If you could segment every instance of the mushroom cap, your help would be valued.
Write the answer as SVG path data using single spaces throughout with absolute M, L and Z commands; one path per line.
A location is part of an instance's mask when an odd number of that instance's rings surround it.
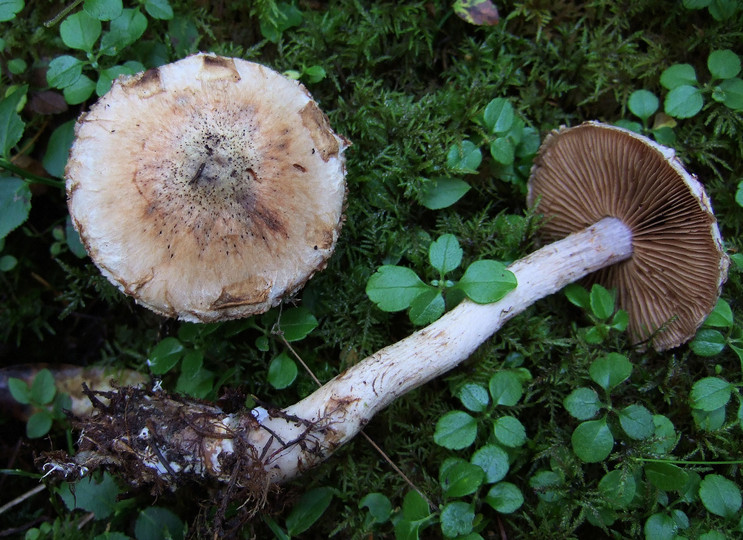
M 326 117 L 302 85 L 256 63 L 208 54 L 197 54 L 174 63 L 116 80 L 110 91 L 79 118 L 66 171 L 68 204 L 73 223 L 93 261 L 114 285 L 159 314 L 196 322 L 209 322 L 262 313 L 302 287 L 315 271 L 323 269 L 335 246 L 342 223 L 346 189 L 343 152 L 350 143 L 333 132 Z
M 617 217 L 631 229 L 633 253 L 630 258 L 592 274 L 589 280 L 617 290 L 619 307 L 628 312 L 630 334 L 635 343 L 649 342 L 659 351 L 675 347 L 690 339 L 715 305 L 726 277 L 729 264 L 709 199 L 698 180 L 686 171 L 673 150 L 628 130 L 595 122 L 589 122 L 576 127 L 557 130 L 547 136 L 536 158 L 529 183 L 527 202 L 530 207 L 538 203 L 538 210 L 547 217 L 540 233 L 544 241 L 551 242 L 591 225 L 605 217 Z

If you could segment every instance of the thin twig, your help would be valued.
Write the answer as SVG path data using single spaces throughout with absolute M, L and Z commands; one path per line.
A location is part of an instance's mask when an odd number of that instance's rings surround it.
M 20 503 L 34 495 L 46 489 L 46 484 L 39 484 L 39 485 L 23 494 L 17 497 L 11 501 L 0 507 L 0 514 L 4 513 L 4 512 Z

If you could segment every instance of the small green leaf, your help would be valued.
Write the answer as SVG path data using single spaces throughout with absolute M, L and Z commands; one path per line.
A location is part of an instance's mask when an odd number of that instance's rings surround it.
M 663 455 L 671 452 L 675 446 L 677 441 L 676 432 L 673 423 L 664 415 L 653 415 L 654 433 L 651 449 L 651 453 L 659 455 Z
M 474 442 L 477 435 L 477 422 L 473 417 L 466 413 L 461 411 L 450 411 L 440 418 L 436 425 L 434 435 L 434 442 L 439 445 L 452 450 L 459 450 L 471 446 Z
M 31 402 L 37 405 L 47 405 L 52 402 L 56 393 L 56 389 L 54 377 L 49 369 L 44 368 L 37 373 L 31 386 L 30 393 Z
M 492 141 L 490 145 L 490 153 L 494 160 L 502 165 L 510 165 L 514 163 L 515 157 L 515 147 L 512 141 L 507 137 L 499 137 Z
M 60 35 L 65 45 L 71 48 L 91 52 L 101 33 L 101 22 L 83 10 L 68 16 L 60 25 Z
M 199 30 L 195 22 L 189 17 L 180 15 L 176 15 L 168 22 L 168 34 L 176 56 L 183 57 L 197 51 L 200 39 Z
M 525 429 L 522 423 L 516 418 L 512 416 L 506 416 L 497 419 L 494 423 L 494 434 L 498 442 L 507 447 L 512 448 L 516 448 L 525 444 L 527 439 Z
M 494 483 L 499 481 L 506 476 L 510 466 L 507 452 L 499 446 L 492 444 L 488 444 L 478 449 L 473 455 L 471 459 L 471 463 L 478 466 L 485 472 L 485 483 Z
M 599 284 L 594 284 L 591 289 L 589 300 L 592 313 L 598 318 L 602 320 L 608 319 L 614 312 L 614 308 L 615 304 L 614 299 L 614 294 Z
M 8 158 L 11 150 L 21 139 L 23 135 L 25 124 L 18 113 L 17 109 L 20 103 L 25 99 L 27 87 L 23 86 L 16 89 L 0 101 L 0 152 L 2 152 L 2 156 Z
M 662 72 L 659 83 L 669 90 L 672 90 L 680 86 L 685 85 L 693 86 L 698 82 L 694 68 L 689 64 L 674 64 Z
M 431 513 L 427 502 L 418 491 L 412 490 L 405 495 L 402 506 L 402 512 L 404 519 L 411 521 L 418 521 L 426 519 Z
M 726 405 L 708 412 L 701 409 L 692 409 L 692 416 L 698 428 L 709 432 L 716 431 L 722 428 L 725 422 L 726 414 Z
M 734 318 L 732 310 L 729 303 L 723 299 L 719 298 L 714 308 L 707 317 L 704 322 L 704 326 L 710 327 L 731 328 L 733 325 Z
M 8 377 L 8 387 L 12 396 L 18 403 L 26 405 L 31 403 L 31 396 L 29 387 L 27 383 L 21 379 L 13 377 Z
M 519 377 L 511 371 L 502 371 L 494 374 L 489 381 L 489 391 L 495 405 L 513 406 L 517 404 L 523 393 L 522 383 Z
M 506 98 L 495 98 L 489 102 L 485 109 L 483 118 L 486 126 L 493 134 L 504 134 L 508 132 L 513 125 L 515 117 L 513 106 Z
M 49 85 L 56 88 L 64 88 L 73 84 L 80 78 L 84 64 L 80 59 L 67 55 L 63 55 L 54 58 L 50 61 L 46 75 Z
M 708 377 L 695 382 L 692 388 L 690 396 L 691 400 L 690 405 L 694 408 L 709 412 L 725 406 L 730 401 L 733 385 L 722 379 L 715 377 Z
M 722 517 L 730 519 L 734 518 L 741 507 L 742 501 L 740 489 L 734 482 L 718 474 L 708 474 L 702 481 L 700 485 L 699 492 L 700 499 L 709 512 Z
M 94 513 L 96 519 L 105 519 L 113 513 L 118 495 L 119 489 L 114 480 L 108 473 L 104 473 L 101 479 L 95 479 L 91 476 L 84 477 L 76 483 L 73 490 L 67 482 L 58 487 L 58 492 L 69 510 L 82 509 Z M 174 531 L 173 539 L 178 537 L 174 535 L 179 531 Z
M 585 310 L 590 309 L 590 294 L 585 288 L 578 284 L 574 283 L 566 286 L 563 291 L 566 297 L 572 304 Z
M 622 428 L 629 437 L 638 440 L 643 440 L 649 438 L 654 434 L 655 428 L 653 421 L 653 417 L 649 410 L 643 406 L 638 404 L 632 404 L 619 411 L 619 421 Z
M 713 98 L 721 102 L 730 109 L 737 111 L 743 110 L 743 79 L 737 78 L 728 79 L 723 81 L 718 85 L 713 93 Z
M 289 342 L 295 342 L 303 339 L 313 331 L 318 326 L 318 322 L 316 318 L 307 308 L 300 306 L 284 311 L 279 320 L 279 326 L 284 338 Z
M 454 204 L 464 196 L 471 188 L 468 183 L 460 179 L 448 177 L 439 177 L 433 179 L 423 187 L 420 197 L 420 203 L 425 207 L 432 210 L 436 210 L 446 208 Z
M 645 462 L 644 467 L 645 475 L 654 486 L 664 491 L 681 491 L 686 485 L 688 481 L 688 475 L 684 470 L 674 464 L 661 462 Z
M 451 466 L 442 469 L 439 476 L 439 482 L 443 490 L 445 496 L 451 498 L 462 497 L 476 492 L 482 484 L 485 476 L 484 471 L 480 467 L 465 461 L 460 461 Z
M 708 58 L 707 65 L 712 76 L 718 79 L 730 79 L 737 76 L 741 70 L 741 61 L 738 55 L 729 49 L 712 51 Z
M 645 122 L 658 110 L 659 104 L 658 98 L 651 92 L 647 90 L 637 90 L 631 94 L 628 100 L 628 107 L 633 114 L 641 119 Z
M 535 490 L 537 496 L 542 500 L 546 502 L 556 502 L 564 497 L 558 488 L 564 484 L 563 478 L 554 471 L 542 470 L 536 473 L 530 478 L 529 483 L 530 487 Z
M 308 82 L 313 84 L 318 82 L 324 79 L 327 75 L 326 70 L 322 66 L 314 65 L 307 68 L 302 72 Z
M 694 338 L 689 344 L 689 346 L 695 354 L 706 357 L 715 356 L 721 352 L 726 347 L 726 338 L 717 330 L 706 328 L 701 328 L 697 333 Z
M 71 252 L 79 258 L 85 258 L 87 254 L 86 250 L 77 231 L 74 228 L 70 216 L 68 215 L 65 221 L 65 240 Z
M 145 9 L 149 15 L 155 19 L 166 20 L 172 19 L 174 14 L 172 8 L 167 0 L 145 0 Z
M 463 405 L 469 410 L 475 412 L 482 412 L 486 409 L 490 402 L 489 394 L 487 389 L 481 385 L 474 383 L 467 383 L 459 389 L 457 394 Z
M 52 132 L 47 145 L 47 149 L 42 161 L 44 167 L 49 174 L 58 178 L 63 178 L 68 155 L 74 139 L 74 129 L 75 121 L 71 120 L 60 125 Z
M 305 493 L 295 505 L 286 520 L 287 533 L 291 536 L 295 536 L 300 534 L 308 529 L 320 518 L 332 501 L 333 491 L 330 487 L 319 487 L 310 490 Z
M 25 4 L 24 0 L 0 0 L 0 22 L 5 22 L 13 20 L 16 16 L 18 12 L 22 10 Z
M 91 16 L 101 21 L 109 21 L 119 16 L 123 10 L 122 0 L 84 0 L 83 9 Z
M 625 508 L 631 504 L 636 492 L 636 482 L 634 476 L 626 471 L 612 470 L 603 476 L 598 485 L 599 492 L 603 495 L 605 500 L 609 507 L 617 509 Z
M 587 463 L 595 463 L 600 462 L 607 458 L 613 449 L 614 439 L 608 426 L 605 419 L 584 422 L 577 426 L 572 435 L 571 440 L 573 450 L 578 458 Z
M 625 330 L 629 323 L 629 317 L 627 311 L 621 310 L 617 310 L 612 318 L 609 326 L 613 329 L 621 332 Z
M 508 482 L 500 482 L 492 487 L 486 496 L 485 501 L 491 507 L 498 512 L 506 514 L 513 513 L 521 507 L 524 501 L 523 495 L 517 486 Z
M 361 508 L 367 508 L 371 517 L 373 523 L 384 523 L 389 520 L 392 510 L 392 505 L 389 499 L 382 493 L 369 493 L 360 500 L 358 507 Z
M 92 95 L 96 88 L 96 83 L 91 79 L 85 75 L 81 75 L 75 82 L 68 86 L 64 87 L 63 94 L 66 102 L 71 105 L 77 105 L 87 100 Z
M 455 172 L 466 174 L 476 174 L 482 160 L 482 155 L 480 149 L 470 141 L 466 140 L 458 145 L 452 145 L 448 151 L 447 160 L 447 164 L 448 168 Z
M 427 325 L 441 317 L 445 310 L 446 305 L 442 292 L 435 288 L 431 288 L 424 291 L 412 300 L 410 307 L 409 317 L 412 322 L 417 325 Z
M 153 506 L 141 511 L 135 523 L 134 533 L 137 540 L 183 540 L 186 527 L 179 517 L 171 511 L 165 508 Z
M 516 156 L 520 158 L 528 158 L 537 153 L 540 145 L 540 137 L 537 129 L 530 127 L 525 127 L 522 133 L 522 137 L 516 148 Z
M 381 310 L 389 312 L 401 311 L 408 308 L 414 299 L 430 288 L 411 269 L 398 266 L 385 265 L 380 267 L 368 280 L 366 290 L 368 296 Z
M 109 31 L 103 34 L 100 47 L 102 53 L 111 56 L 117 55 L 122 49 L 138 40 L 147 28 L 147 18 L 137 9 L 131 9 L 125 8 L 120 15 L 111 21 Z
M 26 434 L 29 439 L 44 437 L 49 432 L 52 426 L 53 420 L 51 413 L 45 410 L 34 412 L 28 420 L 26 426 Z
M 152 350 L 149 357 L 148 361 L 152 374 L 159 375 L 166 373 L 176 365 L 183 355 L 184 347 L 178 339 L 173 337 L 166 337 L 157 344 Z
M 655 513 L 646 520 L 643 531 L 647 540 L 675 540 L 678 527 L 674 521 L 669 515 L 662 513 Z
M 444 234 L 431 244 L 429 251 L 429 260 L 431 265 L 443 275 L 456 269 L 461 263 L 463 252 L 456 237 L 451 234 Z
M 687 85 L 682 85 L 676 87 L 668 93 L 664 101 L 664 110 L 666 114 L 675 118 L 690 118 L 697 114 L 703 107 L 703 97 L 699 89 L 693 86 Z
M 286 352 L 282 352 L 280 355 L 273 359 L 269 365 L 267 378 L 270 384 L 277 389 L 282 389 L 286 388 L 292 384 L 296 378 L 298 373 L 298 369 L 296 364 L 293 359 L 288 356 Z
M 31 191 L 29 185 L 21 179 L 10 177 L 0 177 L 0 239 L 5 238 L 8 234 L 26 221 L 28 217 L 31 207 Z
M 17 258 L 11 255 L 2 255 L 0 258 L 0 272 L 8 272 L 17 266 L 18 262 Z
M 475 515 L 473 504 L 457 501 L 455 502 L 447 503 L 441 511 L 440 518 L 441 531 L 445 537 L 452 538 L 472 532 Z
M 516 288 L 517 284 L 515 275 L 511 272 L 501 262 L 490 260 L 479 260 L 469 265 L 461 279 L 455 286 L 461 290 L 473 301 L 480 304 L 495 302 L 503 298 L 507 293 Z
M 585 387 L 581 387 L 572 391 L 564 400 L 564 406 L 570 415 L 579 420 L 587 420 L 593 418 L 603 406 L 597 393 L 593 389 Z
M 610 353 L 605 356 L 594 361 L 589 368 L 590 378 L 608 392 L 629 378 L 633 369 L 632 365 L 626 357 L 618 353 Z

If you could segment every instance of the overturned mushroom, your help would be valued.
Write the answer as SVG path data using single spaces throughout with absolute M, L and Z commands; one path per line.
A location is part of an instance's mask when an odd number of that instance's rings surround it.
M 197 55 L 115 82 L 111 90 L 80 118 L 66 171 L 69 212 L 93 261 L 117 287 L 156 312 L 185 320 L 206 322 L 241 317 L 265 311 L 301 287 L 318 270 L 323 268 L 335 245 L 341 225 L 345 193 L 343 153 L 349 142 L 332 132 L 327 119 L 302 85 L 256 63 L 206 54 Z
M 401 395 L 458 365 L 509 319 L 539 299 L 595 271 L 634 257 L 636 239 L 643 235 L 609 210 L 596 212 L 596 223 L 542 248 L 508 267 L 516 276 L 519 286 L 495 304 L 477 304 L 466 300 L 432 324 L 397 343 L 380 350 L 338 376 L 295 405 L 279 410 L 263 406 L 244 413 L 227 414 L 215 407 L 152 391 L 126 389 L 117 395 L 104 394 L 112 401 L 84 426 L 86 436 L 80 451 L 71 463 L 57 457 L 46 465 L 69 472 L 99 464 L 121 466 L 132 483 L 154 482 L 159 488 L 174 487 L 186 477 L 214 477 L 259 498 L 270 484 L 289 480 L 328 457 L 335 449 L 352 438 L 379 411 Z M 535 177 L 553 168 L 552 160 L 567 160 L 555 151 L 564 136 L 570 145 L 574 135 L 598 138 L 582 149 L 597 176 L 606 168 L 603 159 L 637 169 L 642 174 L 628 178 L 619 191 L 610 195 L 589 192 L 599 181 L 583 181 L 583 196 L 591 205 L 602 199 L 623 198 L 634 192 L 646 193 L 629 198 L 636 206 L 635 212 L 642 214 L 657 196 L 647 187 L 658 183 L 653 176 L 665 173 L 662 165 L 635 167 L 637 160 L 667 161 L 675 172 L 660 189 L 673 194 L 663 209 L 664 235 L 656 235 L 656 241 L 668 236 L 692 253 L 703 244 L 712 251 L 708 280 L 715 297 L 728 269 L 719 234 L 704 190 L 691 175 L 685 174 L 671 152 L 627 131 L 592 123 L 551 134 L 536 162 Z M 706 240 L 699 233 L 684 243 L 681 222 L 674 229 L 672 216 L 685 215 L 684 223 L 700 213 Z M 648 145 L 650 154 L 641 158 L 621 148 L 633 148 L 638 144 Z M 652 292 L 631 297 L 633 302 L 654 301 Z M 645 269 L 645 273 L 668 272 L 663 265 Z M 540 189 L 546 192 L 549 175 L 541 177 Z M 683 302 L 698 302 L 690 293 L 679 298 Z M 628 281 L 616 280 L 617 286 L 630 286 Z M 642 314 L 651 308 L 637 307 Z M 655 344 L 670 346 L 656 339 Z M 659 257 L 646 257 L 651 262 Z

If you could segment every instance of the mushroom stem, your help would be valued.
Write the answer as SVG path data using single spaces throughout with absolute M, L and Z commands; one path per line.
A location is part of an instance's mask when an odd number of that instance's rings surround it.
M 457 366 L 509 319 L 524 310 L 537 300 L 596 270 L 629 258 L 632 253 L 632 233 L 623 222 L 615 218 L 605 218 L 592 226 L 547 246 L 509 266 L 519 285 L 500 301 L 489 304 L 479 304 L 466 300 L 435 322 L 404 339 L 377 352 L 337 376 L 305 399 L 282 410 L 258 407 L 246 413 L 225 414 L 216 407 L 167 395 L 163 392 L 125 389 L 117 396 L 106 395 L 112 402 L 83 426 L 86 437 L 72 469 L 69 462 L 54 458 L 45 468 L 80 473 L 101 463 L 125 466 L 125 473 L 133 483 L 154 482 L 158 485 L 176 486 L 181 475 L 213 476 L 231 486 L 241 486 L 260 498 L 269 485 L 289 480 L 322 461 L 359 432 L 374 415 L 398 397 Z

